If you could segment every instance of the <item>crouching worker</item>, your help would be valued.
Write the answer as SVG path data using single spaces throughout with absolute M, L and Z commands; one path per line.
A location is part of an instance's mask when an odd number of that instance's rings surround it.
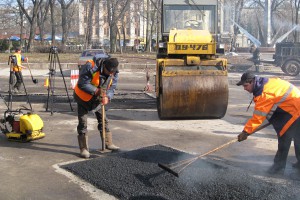
M 80 155 L 85 158 L 89 158 L 90 156 L 88 145 L 87 117 L 89 111 L 94 111 L 98 122 L 98 129 L 102 136 L 102 122 L 101 103 L 105 105 L 108 104 L 113 97 L 117 84 L 118 80 L 118 60 L 115 58 L 104 57 L 101 55 L 97 55 L 91 60 L 87 61 L 87 62 L 80 71 L 79 79 L 77 84 L 74 89 L 74 99 L 76 100 L 78 109 L 78 124 L 77 128 L 78 136 L 78 140 L 80 151 Z M 106 130 L 105 144 L 106 148 L 110 150 L 118 150 L 119 148 L 112 143 L 112 134 L 109 129 L 108 121 L 105 115 L 105 132 Z
M 256 76 L 250 72 L 247 72 L 242 75 L 241 80 L 236 84 L 239 86 L 243 86 L 246 91 L 253 94 L 253 98 L 255 105 L 253 115 L 247 122 L 242 132 L 238 136 L 238 141 L 243 141 L 258 128 L 268 123 L 272 124 L 277 134 L 278 142 L 278 149 L 274 159 L 274 163 L 268 171 L 271 174 L 280 174 L 284 173 L 288 155 L 292 140 L 294 141 L 294 145 L 297 162 L 291 166 L 300 170 L 300 93 L 299 89 L 290 83 L 279 78 L 269 78 Z

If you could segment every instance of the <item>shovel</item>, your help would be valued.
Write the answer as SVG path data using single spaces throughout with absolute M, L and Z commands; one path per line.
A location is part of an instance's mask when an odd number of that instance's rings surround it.
M 102 136 L 101 134 L 102 140 L 102 151 L 104 152 L 106 150 L 105 145 L 106 133 L 105 129 L 106 131 L 105 126 L 105 108 L 104 104 L 101 105 L 102 113 Z
M 110 152 L 110 150 L 106 149 L 106 146 L 105 142 L 106 138 L 106 127 L 105 120 L 106 116 L 105 109 L 105 105 L 102 101 L 101 99 L 101 104 L 102 120 L 102 132 L 101 136 L 102 142 L 102 150 L 99 152 L 104 153 Z M 101 95 L 103 95 L 102 93 Z M 103 96 L 102 98 L 104 98 Z
M 176 176 L 177 177 L 179 177 L 179 175 L 184 169 L 197 160 L 207 155 L 224 148 L 238 141 L 237 139 L 234 139 L 220 146 L 205 153 L 192 158 L 187 159 L 176 162 L 170 164 L 166 164 L 158 163 L 158 166 L 168 172 Z M 270 125 L 270 123 L 266 123 L 268 124 L 263 125 L 255 130 L 253 133 L 254 133 Z
M 33 78 L 32 72 L 31 71 L 30 66 L 28 62 L 27 60 L 27 62 L 28 68 L 33 82 L 35 84 L 39 83 L 38 82 L 38 80 Z

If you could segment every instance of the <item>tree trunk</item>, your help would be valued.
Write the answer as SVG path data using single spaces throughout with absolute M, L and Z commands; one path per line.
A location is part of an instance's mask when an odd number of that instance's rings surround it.
M 92 47 L 92 43 L 93 27 L 93 17 L 95 4 L 95 0 L 90 0 L 89 11 L 88 15 L 87 28 L 87 48 L 91 48 Z
M 55 38 L 56 27 L 55 23 L 56 25 L 54 18 L 54 10 L 55 0 L 50 0 L 50 4 L 51 20 L 51 39 L 52 37 L 51 42 L 52 43 L 50 44 L 55 45 L 55 41 L 56 43 Z
M 126 11 L 128 10 L 131 0 L 115 1 L 117 0 L 107 0 L 107 5 L 108 17 L 107 15 L 109 25 L 110 35 L 110 53 L 115 53 L 117 50 L 116 43 L 117 37 L 118 27 L 117 23 L 124 17 Z
M 116 24 L 112 24 L 110 27 L 110 49 L 111 53 L 113 53 L 117 52 L 116 42 L 117 38 L 117 36 L 118 28 Z
M 30 27 L 30 33 L 28 41 L 27 49 L 30 53 L 31 49 L 31 45 L 33 40 L 34 40 L 36 25 L 37 18 L 37 14 L 43 1 L 44 0 L 39 0 L 33 1 L 33 8 L 31 14 L 32 12 L 32 16 L 29 16 L 29 15 L 23 4 L 24 3 L 20 1 L 22 0 L 17 0 L 19 6 L 22 11 L 25 15 L 27 19 L 31 26 Z
M 65 52 L 67 39 L 68 35 L 68 29 L 69 31 L 68 22 L 68 9 L 73 2 L 74 2 L 74 0 L 70 0 L 69 3 L 65 3 L 65 1 L 63 0 L 58 0 L 59 4 L 60 2 L 62 13 L 62 44 L 61 49 L 64 53 Z
M 150 36 L 150 30 L 151 30 L 149 26 L 150 26 L 150 0 L 147 0 L 147 18 L 146 33 L 146 51 L 149 52 L 150 52 L 150 46 L 149 44 L 151 43 L 150 39 L 151 41 Z

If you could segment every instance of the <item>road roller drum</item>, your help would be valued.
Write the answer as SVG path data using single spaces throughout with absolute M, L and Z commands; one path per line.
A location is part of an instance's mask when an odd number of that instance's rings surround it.
M 158 108 L 158 112 L 160 119 L 185 118 L 222 118 L 226 113 L 228 101 L 228 86 L 227 71 L 217 70 L 192 70 L 186 71 L 182 70 L 172 71 L 165 71 L 161 70 L 159 84 L 159 95 L 157 99 Z

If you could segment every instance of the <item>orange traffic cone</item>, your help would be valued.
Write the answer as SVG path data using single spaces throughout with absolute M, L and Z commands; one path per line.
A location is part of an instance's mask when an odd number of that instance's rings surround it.
M 48 87 L 49 85 L 49 78 L 46 78 L 44 83 L 44 87 Z

